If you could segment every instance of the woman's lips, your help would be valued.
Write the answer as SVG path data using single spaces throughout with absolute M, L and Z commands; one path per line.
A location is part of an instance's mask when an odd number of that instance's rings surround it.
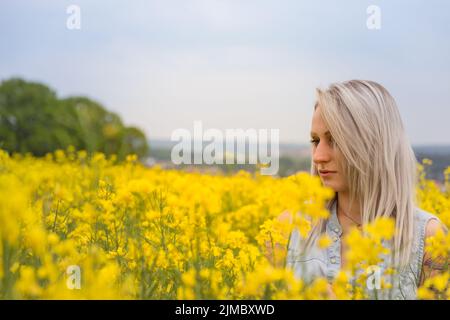
M 336 173 L 336 171 L 320 170 L 319 173 L 322 177 L 325 177 L 330 176 L 335 173 Z

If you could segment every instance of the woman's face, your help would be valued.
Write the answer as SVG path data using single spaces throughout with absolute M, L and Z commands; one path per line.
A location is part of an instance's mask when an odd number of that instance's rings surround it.
M 342 170 L 341 163 L 342 156 L 335 144 L 332 136 L 325 124 L 321 115 L 320 106 L 318 106 L 313 113 L 311 132 L 312 154 L 313 162 L 318 171 L 323 184 L 328 187 L 332 188 L 336 192 L 348 191 L 347 183 Z

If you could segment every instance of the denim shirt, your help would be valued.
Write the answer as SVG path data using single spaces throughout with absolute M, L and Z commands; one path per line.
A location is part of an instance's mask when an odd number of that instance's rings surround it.
M 332 244 L 328 247 L 324 249 L 314 246 L 304 254 L 300 254 L 299 250 L 302 240 L 297 229 L 292 232 L 289 243 L 286 265 L 287 268 L 293 269 L 296 278 L 300 278 L 307 282 L 319 277 L 325 277 L 331 283 L 340 270 L 341 266 L 341 242 L 342 228 L 338 220 L 336 212 L 336 201 L 334 201 L 330 210 L 331 215 L 326 222 L 326 233 L 332 240 Z M 416 299 L 416 293 L 420 279 L 423 261 L 425 232 L 427 223 L 430 219 L 438 219 L 433 215 L 416 207 L 414 218 L 414 237 L 409 266 L 397 272 L 396 276 L 385 276 L 384 272 L 391 264 L 391 256 L 383 256 L 382 260 L 378 266 L 383 279 L 392 284 L 392 289 L 371 289 L 366 288 L 366 292 L 371 299 L 388 299 L 407 300 Z M 384 241 L 383 245 L 388 248 L 390 247 L 388 243 Z M 355 276 L 351 281 L 355 281 Z

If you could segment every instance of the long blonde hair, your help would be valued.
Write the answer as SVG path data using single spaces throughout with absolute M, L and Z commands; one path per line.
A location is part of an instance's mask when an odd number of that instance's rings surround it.
M 322 117 L 330 132 L 343 158 L 341 165 L 349 187 L 351 205 L 355 198 L 359 200 L 363 224 L 367 224 L 377 218 L 382 216 L 395 218 L 396 230 L 393 242 L 393 253 L 395 264 L 399 266 L 406 266 L 410 258 L 414 226 L 415 194 L 417 179 L 417 161 L 405 131 L 395 100 L 383 86 L 372 81 L 352 80 L 341 83 L 335 83 L 325 90 L 316 89 L 317 102 L 315 107 L 320 106 Z M 321 220 L 312 230 L 307 243 L 314 243 L 320 233 L 324 231 L 325 221 Z M 312 160 L 311 165 L 311 175 L 318 175 L 317 169 Z M 332 199 L 328 205 L 329 210 L 336 199 Z

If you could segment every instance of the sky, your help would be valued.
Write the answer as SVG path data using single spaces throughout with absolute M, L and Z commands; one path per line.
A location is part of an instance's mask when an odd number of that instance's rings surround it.
M 1 0 L 0 5 L 0 80 L 16 77 L 42 82 L 56 91 L 59 97 L 78 95 L 87 96 L 120 115 L 126 124 L 141 127 L 150 139 L 169 139 L 174 129 L 185 128 L 192 131 L 195 120 L 202 121 L 204 129 L 279 129 L 281 143 L 308 143 L 316 87 L 325 88 L 331 83 L 353 79 L 375 80 L 386 87 L 396 100 L 410 140 L 414 145 L 450 143 L 450 2 L 445 0 L 418 1 L 414 0 L 348 0 L 344 1 L 326 0 L 305 1 L 293 0 L 112 0 L 106 1 L 84 0 L 32 0 Z M 380 10 L 380 29 L 372 30 L 367 27 L 367 8 L 375 4 Z M 66 11 L 71 4 L 80 7 L 80 29 L 70 30 L 66 24 L 70 16 Z

